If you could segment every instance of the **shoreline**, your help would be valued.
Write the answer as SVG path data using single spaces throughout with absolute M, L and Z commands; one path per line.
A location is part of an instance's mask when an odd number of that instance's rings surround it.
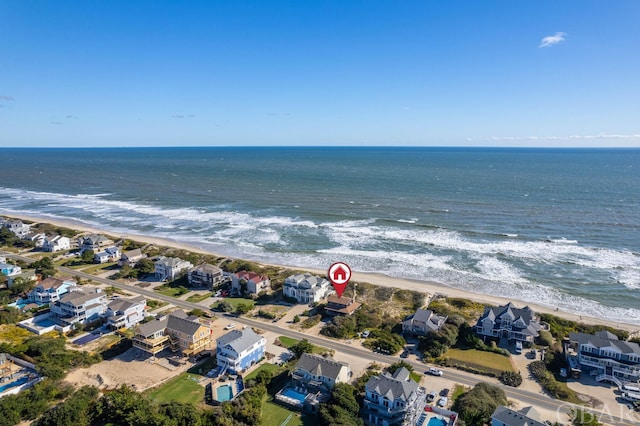
M 577 322 L 596 325 L 604 325 L 634 333 L 639 333 L 640 325 L 607 320 L 603 318 L 581 315 L 532 303 L 458 289 L 442 283 L 393 277 L 378 273 L 352 271 L 351 282 L 367 283 L 377 286 L 388 287 L 411 290 L 430 294 L 428 295 L 442 294 L 447 297 L 462 298 L 485 304 L 503 305 L 511 301 L 519 307 L 528 306 L 538 313 L 546 313 Z M 165 238 L 129 233 L 114 233 L 71 220 L 51 218 L 44 215 L 41 217 L 24 215 L 2 214 L 7 217 L 37 223 L 47 223 L 55 226 L 68 228 L 77 231 L 111 235 L 146 243 L 221 257 L 228 257 L 196 246 Z M 264 265 L 307 271 L 322 276 L 326 275 L 327 271 L 314 268 L 302 267 L 242 259 Z

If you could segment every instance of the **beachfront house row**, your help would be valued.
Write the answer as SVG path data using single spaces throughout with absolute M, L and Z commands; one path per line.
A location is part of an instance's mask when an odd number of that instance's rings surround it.
M 88 250 L 93 250 L 95 254 L 99 252 L 108 247 L 113 246 L 114 242 L 110 239 L 102 235 L 93 234 L 80 237 L 78 240 L 78 247 L 81 254 Z
M 54 303 L 60 300 L 63 295 L 68 293 L 70 289 L 75 288 L 77 284 L 75 280 L 71 278 L 62 278 L 48 277 L 36 284 L 36 286 L 29 292 L 27 297 L 29 301 L 40 305 Z
M 34 232 L 30 232 L 28 235 L 23 238 L 25 240 L 32 241 L 34 244 L 36 248 L 41 248 L 43 247 L 46 236 L 44 233 Z
M 361 303 L 355 301 L 354 298 L 344 297 L 339 297 L 336 295 L 330 295 L 327 299 L 327 304 L 324 309 L 326 314 L 332 316 L 345 316 L 352 315 L 361 305 Z
M 492 415 L 490 426 L 547 426 L 547 423 L 541 420 L 541 416 L 534 407 L 529 406 L 517 411 L 504 406 L 498 406 Z
M 44 251 L 49 252 L 56 252 L 61 251 L 70 250 L 71 246 L 70 238 L 58 235 L 54 236 L 49 236 L 44 239 L 42 247 Z
M 106 312 L 107 306 L 107 296 L 100 288 L 72 287 L 69 292 L 64 295 L 57 301 L 51 304 L 51 313 L 58 318 L 63 324 L 70 325 L 77 323 L 83 324 L 97 320 Z
M 313 303 L 318 302 L 326 297 L 329 293 L 334 291 L 330 288 L 330 284 L 327 279 L 313 275 L 309 273 L 290 275 L 292 276 L 286 277 L 283 288 L 283 296 L 296 299 L 300 303 L 310 304 Z
M 140 323 L 145 318 L 146 304 L 146 299 L 141 295 L 133 298 L 116 298 L 108 304 L 107 309 L 105 313 L 105 317 L 107 321 L 107 327 L 113 330 L 131 328 Z
M 245 294 L 256 295 L 262 292 L 269 292 L 271 289 L 271 285 L 270 278 L 266 275 L 244 270 L 229 275 L 231 279 L 231 291 L 235 294 Z
M 627 382 L 640 382 L 640 347 L 637 343 L 619 340 L 617 336 L 607 331 L 599 331 L 594 334 L 578 333 L 570 333 L 568 342 L 565 342 L 565 353 L 568 359 L 568 363 L 574 375 L 579 375 L 582 370 L 592 372 L 596 377 L 596 381 L 607 381 L 614 382 L 619 386 Z
M 122 266 L 126 266 L 133 267 L 142 259 L 146 258 L 147 256 L 146 254 L 142 253 L 141 249 L 136 249 L 131 250 L 122 252 L 120 259 L 118 261 L 118 265 L 122 267 Z
M 424 405 L 426 393 L 424 388 L 419 387 L 417 383 L 410 378 L 410 371 L 402 366 L 392 374 L 386 373 L 376 376 L 372 376 L 365 385 L 364 414 L 365 423 L 369 425 L 391 425 L 414 424 L 421 412 L 420 408 Z
M 445 323 L 448 317 L 438 315 L 431 310 L 425 309 L 417 309 L 415 313 L 406 318 L 402 323 L 402 330 L 404 334 L 419 336 L 425 336 L 429 333 L 439 331 Z
M 238 374 L 253 365 L 257 363 L 264 357 L 266 345 L 266 339 L 262 336 L 256 333 L 250 327 L 246 327 L 240 330 L 233 330 L 227 333 L 216 340 L 216 353 L 218 369 L 221 373 L 228 372 L 234 374 Z
M 160 256 L 155 262 L 155 276 L 160 281 L 173 281 L 181 273 L 187 271 L 194 266 L 190 262 L 177 258 Z
M 529 307 L 519 308 L 515 307 L 511 302 L 506 305 L 497 307 L 486 307 L 483 314 L 476 323 L 475 328 L 476 333 L 482 338 L 486 337 L 499 339 L 504 338 L 510 340 L 523 342 L 531 344 L 535 341 L 543 327 L 537 318 L 533 310 Z
M 27 237 L 30 232 L 30 225 L 25 224 L 20 220 L 9 219 L 9 220 L 2 221 L 2 226 L 6 228 L 13 233 L 18 237 L 22 239 L 23 238 Z
M 176 310 L 165 316 L 137 326 L 133 342 L 134 347 L 154 356 L 158 353 L 167 348 L 174 352 L 180 352 L 184 356 L 194 356 L 210 347 L 212 330 L 208 321 L 194 316 L 190 316 L 181 310 Z
M 100 264 L 117 261 L 121 258 L 121 253 L 118 247 L 114 246 L 110 246 L 103 251 L 99 252 L 94 255 L 94 262 Z
M 195 267 L 189 271 L 188 278 L 190 286 L 212 289 L 220 284 L 224 279 L 223 271 L 219 267 L 206 263 L 204 263 Z

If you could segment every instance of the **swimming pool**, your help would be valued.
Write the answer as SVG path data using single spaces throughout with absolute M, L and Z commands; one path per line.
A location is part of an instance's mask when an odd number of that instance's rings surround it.
M 426 426 L 447 426 L 448 422 L 445 420 L 441 418 L 437 417 L 431 417 L 428 422 Z
M 29 380 L 27 376 L 25 376 L 13 382 L 0 386 L 0 394 L 8 389 L 19 386 L 25 383 Z
M 228 401 L 232 399 L 232 389 L 231 385 L 222 385 L 217 388 L 216 393 L 217 398 L 216 399 L 221 402 Z
M 40 327 L 44 328 L 51 327 L 56 325 L 56 323 L 49 319 L 43 319 L 36 322 L 34 322 L 34 324 Z
M 298 401 L 302 403 L 305 401 L 306 395 L 299 392 L 298 392 L 292 388 L 287 388 L 282 391 L 282 395 L 287 397 Z

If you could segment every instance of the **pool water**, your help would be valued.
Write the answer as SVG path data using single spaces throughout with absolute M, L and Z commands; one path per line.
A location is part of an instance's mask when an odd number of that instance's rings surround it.
M 21 385 L 25 383 L 29 380 L 27 376 L 25 376 L 13 382 L 0 386 L 0 394 L 8 389 Z
M 289 398 L 294 399 L 300 402 L 304 402 L 305 400 L 306 395 L 299 392 L 298 392 L 292 388 L 287 388 L 281 392 L 283 395 Z
M 217 400 L 221 402 L 227 401 L 231 400 L 232 396 L 232 389 L 231 385 L 222 385 L 224 386 L 219 386 L 216 391 Z
M 427 424 L 427 426 L 447 426 L 448 422 L 447 421 L 440 418 L 435 417 L 431 417 L 433 418 L 430 418 Z
M 38 326 L 44 328 L 54 326 L 56 325 L 56 323 L 48 319 L 43 319 L 39 321 L 34 324 Z

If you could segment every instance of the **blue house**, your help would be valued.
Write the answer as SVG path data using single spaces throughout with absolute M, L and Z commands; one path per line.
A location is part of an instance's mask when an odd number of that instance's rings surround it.
M 216 351 L 217 357 L 217 364 L 221 373 L 228 372 L 233 374 L 237 374 L 245 370 L 259 361 L 264 357 L 266 344 L 266 339 L 260 335 L 256 334 L 251 328 L 246 327 L 241 330 L 235 330 L 231 331 L 217 339 L 217 347 Z

